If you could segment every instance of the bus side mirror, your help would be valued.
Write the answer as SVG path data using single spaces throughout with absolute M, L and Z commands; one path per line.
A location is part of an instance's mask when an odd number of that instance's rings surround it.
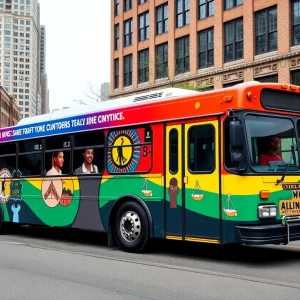
M 231 162 L 232 164 L 237 166 L 239 170 L 243 169 L 240 167 L 244 165 L 244 157 L 243 153 L 244 145 L 244 139 L 245 141 L 243 126 L 239 121 L 234 120 L 230 122 L 230 146 Z
M 232 148 L 235 149 L 243 149 L 244 147 L 244 133 L 242 124 L 238 121 L 231 121 L 230 124 L 230 143 Z

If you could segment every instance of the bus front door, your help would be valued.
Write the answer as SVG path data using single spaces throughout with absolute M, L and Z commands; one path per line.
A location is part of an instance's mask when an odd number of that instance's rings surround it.
M 185 124 L 184 135 L 185 144 L 184 165 L 184 178 L 183 178 L 185 189 L 184 198 L 185 216 L 184 214 L 185 236 L 185 240 L 214 243 L 219 243 L 220 237 L 220 185 L 219 138 L 218 120 Z
M 220 237 L 220 185 L 219 143 L 218 120 L 174 125 L 167 126 L 166 135 L 166 225 L 166 238 L 173 239 L 214 243 L 219 243 Z

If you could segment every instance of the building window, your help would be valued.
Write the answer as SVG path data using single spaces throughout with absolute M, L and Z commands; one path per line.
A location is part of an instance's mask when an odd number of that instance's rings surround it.
M 256 35 L 256 55 L 259 54 L 266 53 L 272 51 L 277 50 L 277 7 L 273 7 L 256 13 L 255 17 Z
M 144 49 L 146 50 L 139 51 L 138 54 L 138 83 L 142 83 L 150 81 L 149 80 L 149 49 Z
M 190 61 L 189 40 L 189 36 L 185 36 L 176 40 L 176 74 L 181 74 L 189 71 L 190 69 Z
M 223 85 L 223 88 L 226 88 L 234 86 L 238 84 L 240 84 L 244 82 L 242 81 L 237 81 L 233 82 L 225 83 Z
M 132 54 L 131 54 L 124 57 L 124 87 L 132 85 Z
M 198 0 L 198 17 L 199 19 L 203 19 L 214 15 L 214 0 Z
M 120 43 L 119 28 L 119 24 L 115 25 L 114 27 L 115 43 L 115 50 L 119 50 L 120 48 Z
M 198 56 L 198 67 L 199 69 L 204 68 L 206 68 L 214 65 L 214 30 L 215 29 L 212 28 L 205 30 L 199 32 L 198 37 L 198 47 L 199 51 Z
M 182 27 L 190 23 L 190 0 L 176 0 L 176 26 L 177 28 Z
M 168 76 L 168 43 L 166 43 L 156 46 L 156 79 L 164 78 Z
M 156 8 L 156 29 L 157 35 L 168 32 L 168 4 L 164 4 L 159 6 Z
M 119 87 L 119 59 L 115 59 L 114 62 L 114 89 L 120 88 Z
M 139 41 L 143 41 L 147 39 L 149 39 L 150 33 L 149 28 L 150 24 L 149 19 L 149 12 L 142 13 L 144 14 L 139 15 Z
M 147 0 L 139 0 L 138 4 L 139 2 L 139 6 L 140 5 L 145 3 L 149 1 Z
M 225 41 L 224 50 L 225 62 L 241 59 L 243 58 L 243 21 L 244 20 L 240 19 L 239 20 L 235 20 L 230 22 L 225 23 L 224 27 L 225 29 Z
M 115 0 L 115 16 L 119 15 L 120 13 L 120 0 Z
M 257 81 L 263 83 L 278 83 L 278 75 L 276 74 L 277 75 L 273 75 L 257 78 L 254 79 Z
M 132 9 L 132 0 L 124 0 L 124 10 L 127 11 L 131 9 Z
M 296 45 L 300 44 L 300 1 L 293 1 L 292 4 L 292 41 L 292 45 Z
M 124 32 L 124 47 L 130 46 L 132 43 L 133 26 L 133 23 L 132 18 L 130 19 L 125 21 Z
M 243 4 L 243 0 L 225 0 L 225 10 L 230 9 L 236 6 Z
M 292 71 L 291 74 L 291 82 L 293 85 L 297 85 L 300 86 L 300 70 L 294 70 L 296 71 Z

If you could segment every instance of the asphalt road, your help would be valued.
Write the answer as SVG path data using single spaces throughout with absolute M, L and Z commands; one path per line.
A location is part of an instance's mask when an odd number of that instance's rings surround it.
M 240 247 L 225 247 L 214 245 L 168 241 L 155 241 L 152 252 L 144 254 L 134 254 L 122 252 L 116 247 L 110 248 L 106 246 L 107 238 L 105 234 L 75 230 L 43 228 L 32 228 L 24 227 L 0 236 L 0 299 L 32 300 L 39 299 L 85 299 L 133 299 L 219 299 L 226 300 L 241 299 L 245 300 L 252 299 L 279 299 L 300 300 L 300 242 L 294 242 L 287 246 Z

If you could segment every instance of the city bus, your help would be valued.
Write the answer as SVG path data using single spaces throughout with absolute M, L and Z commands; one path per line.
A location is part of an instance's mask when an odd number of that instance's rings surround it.
M 202 92 L 173 88 L 168 88 L 91 105 L 57 111 L 48 114 L 22 119 L 18 125 L 0 130 L 0 218 L 1 230 L 15 224 L 73 228 L 107 232 L 109 244 L 117 244 L 123 251 L 140 252 L 145 250 L 153 238 L 216 244 L 242 244 L 246 245 L 285 244 L 300 239 L 300 176 L 299 153 L 300 117 L 300 87 L 288 84 L 262 83 L 253 81 L 218 90 Z

